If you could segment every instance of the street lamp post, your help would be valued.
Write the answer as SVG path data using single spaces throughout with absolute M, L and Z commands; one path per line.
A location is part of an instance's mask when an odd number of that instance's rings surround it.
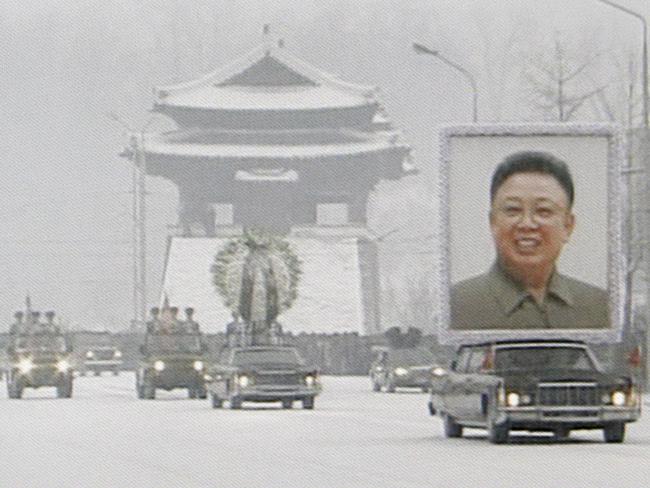
M 631 15 L 640 20 L 643 26 L 642 64 L 643 104 L 643 126 L 648 128 L 649 124 L 648 103 L 648 57 L 647 34 L 647 23 L 645 17 L 637 12 L 613 2 L 609 0 L 596 0 Z
M 439 51 L 433 50 L 419 43 L 413 43 L 413 49 L 418 54 L 425 54 L 437 57 L 439 59 L 446 64 L 460 72 L 468 81 L 471 85 L 473 98 L 472 103 L 472 118 L 473 122 L 478 122 L 478 91 L 475 78 L 471 73 L 461 66 L 442 55 Z
M 132 240 L 133 248 L 133 320 L 132 327 L 143 326 L 146 321 L 147 313 L 146 233 L 146 158 L 144 145 L 146 130 L 153 121 L 152 116 L 139 131 L 135 131 L 117 115 L 109 112 L 108 117 L 123 126 L 130 135 L 129 145 L 132 153 L 132 159 L 134 164 L 132 181 L 133 203 L 132 215 L 133 219 L 133 236 Z

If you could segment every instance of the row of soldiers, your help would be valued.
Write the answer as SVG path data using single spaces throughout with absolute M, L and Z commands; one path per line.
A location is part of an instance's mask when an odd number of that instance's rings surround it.
M 54 311 L 48 311 L 44 313 L 47 322 L 41 322 L 41 312 L 28 310 L 27 312 L 17 311 L 14 314 L 14 322 L 10 327 L 10 334 L 20 334 L 43 333 L 60 334 L 60 329 L 58 325 L 54 323 L 55 313 Z
M 163 307 L 162 311 L 159 307 L 152 307 L 150 311 L 151 315 L 151 319 L 146 323 L 147 333 L 163 333 L 167 334 L 176 333 L 199 333 L 199 324 L 193 319 L 194 313 L 194 309 L 190 307 L 185 308 L 185 320 L 180 320 L 178 316 L 179 309 L 175 306 L 170 307 Z

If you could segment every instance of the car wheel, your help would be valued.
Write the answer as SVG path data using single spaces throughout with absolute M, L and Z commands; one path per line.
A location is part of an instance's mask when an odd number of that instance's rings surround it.
M 569 438 L 571 431 L 572 430 L 566 427 L 559 427 L 554 430 L 553 435 L 554 433 L 554 439 L 557 441 L 561 441 L 566 440 Z
M 625 436 L 625 423 L 621 422 L 617 422 L 605 426 L 603 430 L 604 438 L 605 442 L 610 443 L 623 443 Z
M 429 388 L 427 387 L 422 387 L 421 389 L 422 393 L 429 393 Z
M 458 438 L 462 437 L 463 431 L 463 427 L 456 422 L 453 417 L 447 414 L 446 413 L 443 417 L 444 433 L 447 438 Z
M 302 405 L 303 409 L 307 409 L 310 410 L 314 409 L 315 403 L 315 398 L 313 397 L 307 397 L 302 400 Z
M 293 400 L 289 400 L 285 399 L 286 400 L 282 400 L 282 408 L 285 409 L 291 409 L 293 406 Z
M 116 369 L 114 370 L 113 371 L 113 375 L 115 376 L 119 376 L 119 371 L 120 370 Z
M 97 376 L 101 376 L 101 372 L 100 370 L 96 370 L 95 372 L 94 370 L 94 376 L 99 377 Z
M 396 391 L 396 387 L 392 380 L 390 379 L 389 378 L 388 383 L 386 386 L 386 392 L 390 393 L 394 393 Z
M 18 383 L 16 382 L 12 382 L 8 383 L 8 395 L 10 399 L 21 399 L 22 397 L 23 390 L 22 386 Z
M 381 385 L 378 383 L 377 382 L 373 382 L 372 387 L 372 391 L 375 392 L 380 392 L 381 390 Z
M 192 399 L 196 399 L 197 397 L 197 390 L 194 388 L 188 388 L 188 398 Z
M 497 424 L 490 420 L 488 424 L 488 439 L 490 443 L 495 444 L 504 444 L 508 442 L 509 438 L 509 434 L 510 428 L 509 424 L 505 422 L 501 424 Z
M 136 390 L 137 398 L 140 399 L 144 399 L 145 397 L 144 392 L 144 388 L 142 385 L 138 384 L 136 386 Z
M 230 408 L 233 409 L 238 410 L 236 409 L 241 409 L 242 405 L 242 401 L 240 397 L 235 396 L 230 399 Z
M 145 383 L 142 387 L 143 389 L 143 395 L 144 399 L 148 399 L 152 400 L 155 399 L 156 393 L 156 389 L 153 385 Z
M 199 387 L 197 391 L 197 395 L 199 399 L 206 399 L 208 395 L 207 396 L 207 391 L 205 387 Z
M 211 404 L 214 409 L 222 408 L 223 404 L 223 402 L 217 395 L 213 394 L 211 396 Z

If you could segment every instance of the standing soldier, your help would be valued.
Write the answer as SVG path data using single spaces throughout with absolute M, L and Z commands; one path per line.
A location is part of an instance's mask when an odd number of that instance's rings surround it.
M 184 325 L 185 327 L 185 332 L 192 333 L 199 333 L 199 324 L 193 320 L 194 308 L 190 307 L 185 308 L 186 320 Z
M 147 333 L 153 333 L 159 331 L 159 313 L 160 311 L 158 307 L 153 307 L 150 309 L 151 319 L 146 323 Z
M 183 328 L 181 322 L 178 317 L 179 310 L 177 306 L 173 306 L 169 309 L 171 316 L 171 321 L 170 328 L 172 333 L 176 333 L 181 332 Z
M 52 333 L 56 333 L 60 332 L 58 327 L 54 322 L 55 312 L 53 311 L 49 311 L 45 313 L 45 315 L 47 322 L 48 323 L 44 324 L 43 323 L 43 328 L 48 332 Z
M 17 334 L 23 331 L 24 325 L 23 321 L 24 313 L 21 311 L 16 311 L 14 315 L 15 321 L 11 326 L 10 329 L 10 334 Z

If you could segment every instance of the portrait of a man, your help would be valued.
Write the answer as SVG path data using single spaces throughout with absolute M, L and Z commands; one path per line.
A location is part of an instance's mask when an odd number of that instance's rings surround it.
M 570 168 L 566 162 L 549 152 L 526 150 L 513 153 L 504 158 L 493 172 L 489 188 L 489 210 L 486 220 L 494 246 L 495 260 L 484 273 L 454 283 L 450 293 L 450 326 L 451 330 L 538 329 L 605 329 L 610 327 L 607 290 L 561 273 L 557 263 L 565 245 L 570 241 L 576 225 L 576 217 L 573 211 L 574 199 L 578 198 Z

